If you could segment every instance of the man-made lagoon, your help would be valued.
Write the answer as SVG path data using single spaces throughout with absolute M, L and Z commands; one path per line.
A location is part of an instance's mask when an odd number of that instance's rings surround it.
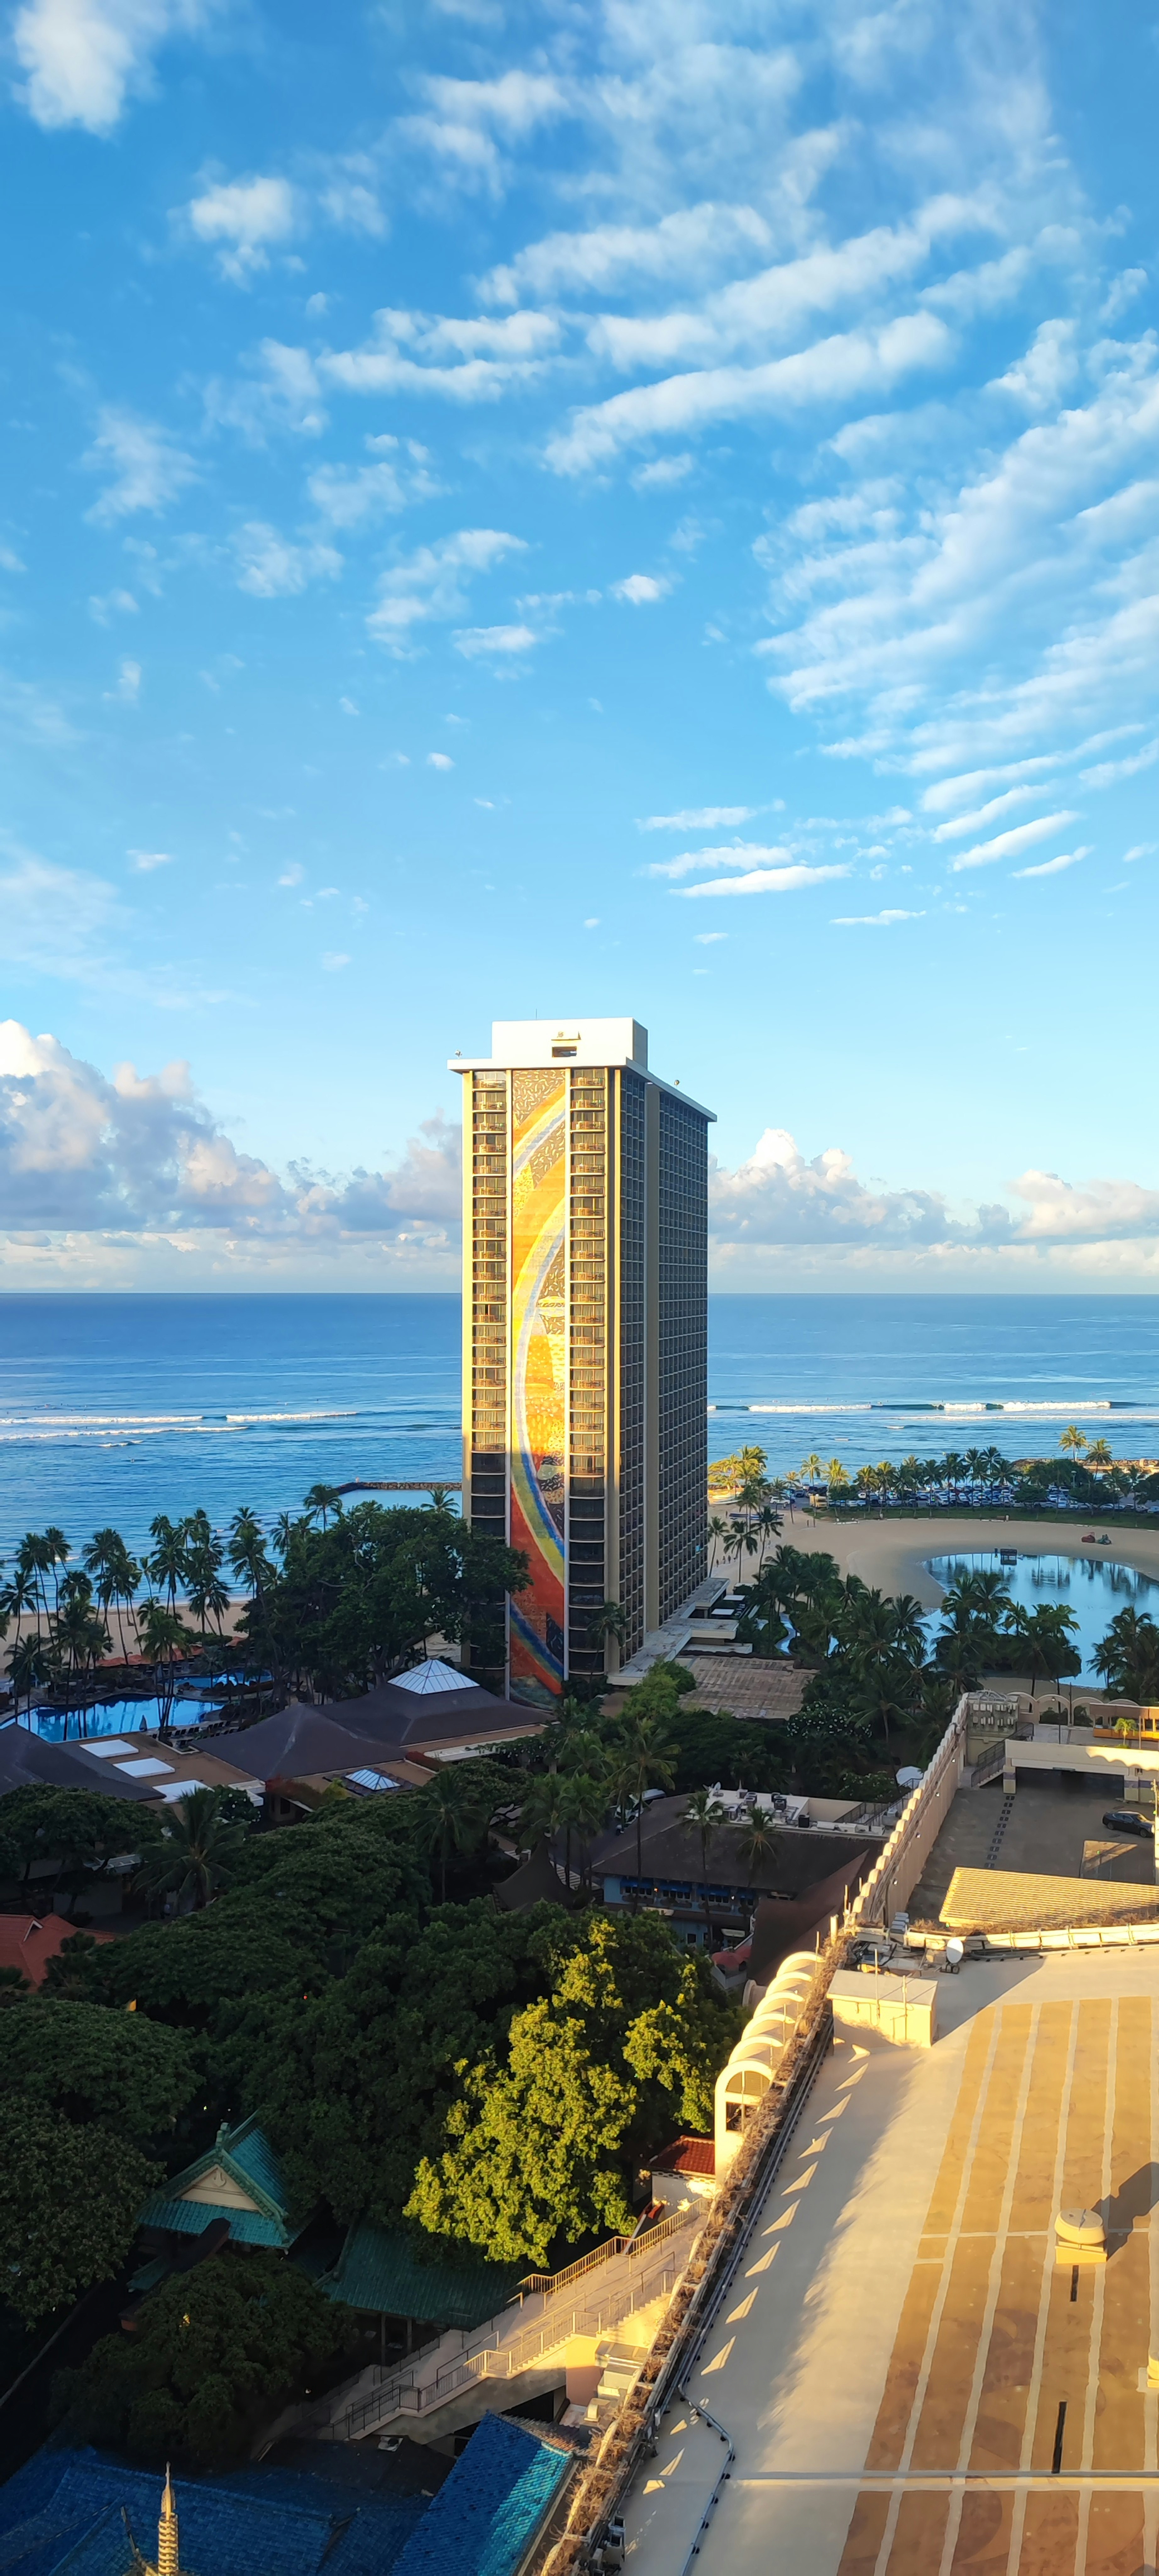
M 1098 1683 L 1092 1656 L 1115 1616 L 1128 1606 L 1159 1621 L 1159 1582 L 1092 1549 L 1090 1558 L 1058 1554 L 1017 1554 L 1016 1563 L 1003 1563 L 997 1550 L 932 1557 L 927 1568 L 936 1581 L 946 1588 L 960 1576 L 975 1571 L 1000 1572 L 1012 1602 L 1031 1611 L 1044 1604 L 1063 1604 L 1073 1612 L 1079 1624 L 1071 1639 L 1082 1656 L 1082 1680 Z M 938 1619 L 935 1613 L 929 1623 L 929 1634 L 936 1634 Z

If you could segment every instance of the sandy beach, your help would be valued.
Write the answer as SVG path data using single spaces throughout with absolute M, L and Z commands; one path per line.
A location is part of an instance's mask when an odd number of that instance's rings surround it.
M 1021 1556 L 1038 1554 L 1117 1562 L 1159 1581 L 1159 1530 L 1113 1529 L 1105 1546 L 1082 1546 L 1082 1528 L 1102 1529 L 1097 1516 L 1081 1525 L 1076 1514 L 1073 1528 L 1055 1521 L 1010 1520 L 1000 1512 L 970 1511 L 911 1519 L 831 1521 L 823 1511 L 813 1520 L 800 1512 L 792 1520 L 784 1512 L 779 1541 L 805 1552 L 823 1552 L 835 1557 L 842 1574 L 855 1574 L 871 1587 L 892 1595 L 911 1593 L 925 1610 L 939 1607 L 943 1589 L 926 1569 L 929 1558 L 954 1553 L 979 1553 L 1013 1546 Z M 721 1497 L 712 1497 L 712 1510 L 721 1510 Z

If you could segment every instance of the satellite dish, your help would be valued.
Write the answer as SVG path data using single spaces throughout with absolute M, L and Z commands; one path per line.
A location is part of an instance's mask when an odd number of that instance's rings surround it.
M 903 1767 L 897 1771 L 896 1778 L 897 1784 L 906 1789 L 912 1789 L 919 1785 L 924 1774 L 918 1769 L 912 1765 Z
M 964 1944 L 960 1938 L 951 1938 L 946 1945 L 946 1959 L 949 1964 L 954 1967 L 960 1966 L 964 1955 Z

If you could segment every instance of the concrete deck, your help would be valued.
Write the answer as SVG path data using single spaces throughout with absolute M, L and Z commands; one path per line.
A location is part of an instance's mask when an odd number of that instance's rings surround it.
M 827 2060 L 799 2129 L 796 2154 L 757 2210 L 748 2249 L 690 2392 L 729 2430 L 737 2459 L 698 2553 L 699 2576 L 949 2576 L 1140 2576 L 1155 2569 L 1159 2518 L 1159 2395 L 1140 2391 L 1159 2316 L 1159 2122 L 1159 1963 L 1147 1952 L 980 1963 L 938 1983 L 943 2036 L 927 2055 L 850 2033 Z M 723 2461 L 719 2437 L 677 2403 L 663 2424 L 657 2458 L 639 2473 L 626 2515 L 632 2576 L 678 2576 Z M 1108 2224 L 1109 2261 L 1098 2269 L 1055 2268 L 1052 2219 L 1060 2205 L 1100 2206 Z
M 1080 1774 L 1046 1774 L 1035 1779 L 1023 1773 L 993 1866 L 999 1871 L 1039 1873 L 1081 1879 L 1086 1840 L 1104 1838 L 1103 1813 L 1123 1803 L 1121 1776 L 1087 1782 Z M 979 1789 L 959 1789 L 907 1906 L 912 1921 L 936 1923 L 955 1869 L 985 1867 L 991 1842 L 1003 1810 L 1001 1777 Z M 1133 1881 L 1154 1883 L 1155 1868 L 1153 1844 L 1123 1836 L 1123 1875 Z

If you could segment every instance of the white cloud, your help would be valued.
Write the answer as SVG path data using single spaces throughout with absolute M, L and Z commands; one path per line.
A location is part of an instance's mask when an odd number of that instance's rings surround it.
M 1026 355 L 999 378 L 991 389 L 1001 388 L 1013 394 L 1031 412 L 1039 413 L 1055 409 L 1074 381 L 1078 372 L 1074 321 L 1066 318 L 1045 321 L 1039 326 L 1032 344 Z
M 117 684 L 114 691 L 104 693 L 106 698 L 129 704 L 136 704 L 139 697 L 142 674 L 141 664 L 127 657 L 119 664 Z
M 141 510 L 159 514 L 198 474 L 193 460 L 172 442 L 165 431 L 117 406 L 104 406 L 98 415 L 98 434 L 82 461 L 87 470 L 113 477 L 87 515 L 98 525 L 107 525 Z
M 670 889 L 680 899 L 691 899 L 787 893 L 848 876 L 851 872 L 851 865 L 839 864 L 816 867 L 800 864 L 780 868 L 752 870 L 735 877 L 712 880 L 696 886 Z
M 1004 857 L 1013 855 L 1064 828 L 1076 819 L 1074 811 L 1062 810 L 1015 827 L 975 847 L 953 859 L 951 872 L 956 873 L 993 864 Z
M 322 352 L 317 361 L 320 376 L 350 393 L 421 393 L 465 404 L 494 400 L 513 388 L 536 382 L 560 340 L 562 326 L 558 315 L 524 310 L 502 318 L 444 316 L 387 307 L 375 314 L 373 337 L 358 349 Z
M 472 659 L 494 655 L 510 658 L 527 652 L 541 640 L 526 624 L 508 624 L 459 630 L 453 637 L 454 647 L 464 658 Z
M 321 959 L 322 968 L 328 972 L 335 972 L 340 971 L 349 965 L 352 961 L 349 954 L 341 952 L 323 952 Z
M 107 1077 L 48 1035 L 35 1037 L 15 1020 L 0 1024 L 0 1194 L 6 1230 L 139 1231 L 159 1228 L 219 1232 L 242 1243 L 250 1237 L 323 1244 L 369 1237 L 390 1242 L 415 1225 L 444 1242 L 459 1218 L 460 1135 L 439 1116 L 427 1120 L 396 1167 L 334 1180 L 296 1164 L 283 1179 L 258 1158 L 240 1153 L 194 1092 L 187 1064 L 175 1062 L 155 1076 L 141 1076 L 127 1063 Z M 323 960 L 332 971 L 351 961 L 336 955 Z
M 1090 854 L 1091 845 L 1086 845 L 1069 854 L 1061 855 L 1047 862 L 1014 871 L 1014 876 L 1019 879 L 1048 877 L 1064 872 Z
M 279 878 L 278 883 L 280 887 L 295 887 L 304 881 L 305 869 L 300 863 L 294 862 L 289 864 Z
M 128 854 L 134 873 L 147 874 L 173 864 L 172 854 L 165 852 L 149 852 L 131 848 Z
M 354 468 L 331 465 L 322 466 L 307 478 L 307 488 L 313 505 L 332 526 L 347 529 L 398 512 L 417 501 L 436 496 L 441 487 L 427 470 L 424 450 L 402 453 L 399 440 L 383 438 L 374 440 L 375 447 L 399 450 L 397 456 L 385 456 L 370 464 Z
M 642 831 L 671 830 L 683 832 L 740 826 L 763 809 L 741 806 L 685 809 L 669 815 L 657 815 L 637 819 L 637 828 Z
M 168 36 L 198 28 L 210 13 L 195 0 L 26 0 L 13 21 L 12 44 L 27 81 L 18 93 L 35 121 L 48 131 L 76 124 L 96 135 L 107 135 L 118 122 L 128 97 L 149 90 L 154 55 Z
M 441 180 L 455 179 L 461 186 L 498 190 L 506 167 L 496 137 L 508 144 L 519 141 L 565 112 L 567 96 L 555 77 L 513 69 L 492 80 L 470 81 L 443 76 L 425 76 L 419 85 L 428 105 L 428 113 L 400 118 L 396 132 L 438 162 Z
M 1124 864 L 1129 864 L 1147 856 L 1152 855 L 1159 846 L 1155 843 L 1140 843 L 1132 846 L 1124 855 Z
M 706 203 L 670 213 L 651 225 L 607 224 L 576 233 L 556 233 L 520 251 L 510 263 L 493 269 L 480 282 L 480 295 L 486 303 L 515 304 L 526 294 L 539 298 L 569 293 L 605 292 L 631 279 L 682 277 L 771 245 L 770 225 L 753 206 Z
M 792 852 L 784 846 L 752 844 L 737 841 L 730 844 L 715 846 L 696 851 L 687 851 L 669 860 L 651 863 L 644 872 L 651 878 L 673 879 L 686 875 L 701 867 L 721 869 L 734 868 L 743 860 L 760 865 L 792 863 Z
M 765 414 L 790 417 L 811 406 L 840 403 L 895 384 L 916 369 L 945 365 L 953 351 L 950 335 L 935 315 L 919 313 L 900 317 L 876 330 L 844 332 L 797 352 L 751 367 L 723 366 L 677 375 L 618 394 L 574 413 L 570 427 L 548 442 L 547 461 L 558 473 L 580 474 L 611 461 L 624 448 L 651 438 Z
M 926 918 L 925 912 L 894 908 L 883 910 L 873 916 L 847 916 L 834 918 L 833 926 L 892 926 L 898 923 Z
M 667 595 L 672 586 L 668 580 L 639 573 L 635 573 L 616 583 L 611 585 L 612 595 L 631 605 L 653 604 Z
M 263 598 L 289 597 L 302 593 L 315 578 L 333 579 L 342 571 L 343 559 L 332 547 L 316 540 L 295 543 L 264 522 L 247 522 L 236 534 L 233 541 L 238 568 L 238 587 L 253 596 Z
M 526 551 L 526 542 L 508 533 L 489 529 L 467 529 L 419 549 L 381 578 L 379 603 L 366 620 L 370 633 L 397 653 L 411 650 L 408 640 L 413 626 L 432 620 L 450 620 L 461 614 L 467 605 L 467 587 L 472 577 L 489 571 L 510 553 Z
M 289 240 L 296 227 L 295 193 L 289 182 L 280 177 L 255 175 L 248 179 L 213 184 L 184 208 L 186 219 L 198 240 L 216 247 L 221 274 L 240 284 L 248 283 L 255 273 L 269 266 L 269 248 Z
M 1155 739 L 1136 753 L 1118 760 L 1104 763 L 1080 772 L 1080 782 L 1088 788 L 1098 790 L 1135 775 L 1152 766 L 1159 756 L 1159 739 Z
M 710 1164 L 709 1231 L 715 1242 L 767 1244 L 864 1242 L 917 1243 L 943 1240 L 949 1230 L 945 1202 L 938 1192 L 871 1189 L 858 1180 L 851 1159 L 843 1149 L 832 1147 L 807 1161 L 788 1131 L 769 1127 L 761 1137 L 752 1155 L 732 1172 Z
M 1039 785 L 1015 786 L 980 806 L 936 827 L 932 836 L 936 844 L 962 837 L 986 825 L 1000 815 L 1025 802 L 1039 800 L 1056 790 L 1056 781 L 1044 781 Z
M 728 933 L 717 931 L 694 934 L 694 944 L 703 945 L 717 944 L 728 939 Z
M 435 751 L 427 754 L 427 765 L 441 772 L 451 771 L 455 764 L 451 757 L 441 752 Z
M 125 590 L 115 589 L 107 594 L 89 596 L 89 611 L 95 622 L 106 627 L 114 614 L 139 614 L 138 603 L 133 595 Z
M 660 489 L 674 487 L 685 480 L 694 467 L 695 459 L 691 451 L 669 457 L 661 457 L 635 469 L 630 479 L 634 488 L 638 490 Z

